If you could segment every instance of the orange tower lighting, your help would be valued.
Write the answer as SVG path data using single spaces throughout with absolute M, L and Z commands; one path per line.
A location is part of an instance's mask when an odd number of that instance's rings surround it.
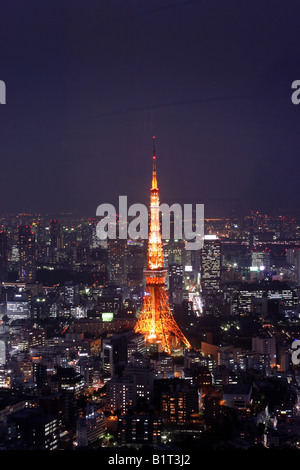
M 191 345 L 179 328 L 171 312 L 165 282 L 167 271 L 163 265 L 163 252 L 160 223 L 159 196 L 159 190 L 157 184 L 155 138 L 153 136 L 153 159 L 152 182 L 150 193 L 150 230 L 149 230 L 147 267 L 144 272 L 146 283 L 146 291 L 141 312 L 135 327 L 135 331 L 144 335 L 147 343 L 157 343 L 161 345 L 161 349 L 170 354 L 172 349 L 181 343 L 190 349 Z

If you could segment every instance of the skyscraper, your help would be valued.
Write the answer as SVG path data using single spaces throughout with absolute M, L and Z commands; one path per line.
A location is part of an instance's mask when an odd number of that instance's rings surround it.
M 108 246 L 108 264 L 109 280 L 111 284 L 119 286 L 127 286 L 127 240 L 117 239 L 116 240 L 110 239 Z
M 143 286 L 143 271 L 145 266 L 146 260 L 146 248 L 143 243 L 139 242 L 135 242 L 131 241 L 127 247 L 127 277 L 128 285 L 133 286 Z
M 0 282 L 6 281 L 7 276 L 8 262 L 8 253 L 7 234 L 4 232 L 0 232 Z
M 29 283 L 35 281 L 35 272 L 36 268 L 35 263 L 35 238 L 31 230 L 30 226 L 26 225 L 20 225 L 18 228 L 18 237 L 19 259 L 19 280 L 23 282 L 27 282 Z
M 56 219 L 51 219 L 50 224 L 50 245 L 52 249 L 55 248 L 61 248 L 62 243 L 61 232 L 61 227 L 60 220 Z
M 217 292 L 220 290 L 221 272 L 221 252 L 220 241 L 217 236 L 213 235 L 206 235 L 204 238 L 204 244 L 202 248 L 201 255 L 201 284 L 203 293 L 209 295 Z
M 183 272 L 183 267 L 180 265 L 176 264 L 172 264 L 170 265 L 169 266 L 169 288 L 170 300 L 175 304 L 181 304 L 183 299 L 183 290 L 184 286 L 183 279 L 184 281 Z

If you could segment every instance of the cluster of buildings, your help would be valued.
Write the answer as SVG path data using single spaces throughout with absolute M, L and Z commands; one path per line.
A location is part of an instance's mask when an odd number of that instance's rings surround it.
M 62 449 L 142 447 L 182 449 L 197 446 L 217 448 L 221 445 L 241 448 L 283 446 L 300 447 L 299 417 L 299 366 L 291 362 L 291 345 L 299 332 L 300 240 L 300 221 L 285 217 L 270 217 L 256 213 L 247 217 L 210 219 L 205 220 L 206 233 L 203 248 L 197 251 L 186 251 L 184 240 L 163 240 L 164 266 L 167 270 L 166 285 L 170 308 L 176 321 L 192 347 L 173 354 L 161 350 L 157 344 L 148 344 L 144 335 L 134 331 L 145 297 L 144 269 L 147 262 L 147 245 L 145 241 L 119 240 L 99 241 L 96 236 L 96 221 L 61 213 L 58 219 L 36 214 L 5 215 L 0 218 L 0 414 L 0 449 Z

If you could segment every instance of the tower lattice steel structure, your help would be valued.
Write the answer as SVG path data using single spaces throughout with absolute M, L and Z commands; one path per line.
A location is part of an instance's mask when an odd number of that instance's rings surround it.
M 142 310 L 134 330 L 145 335 L 146 343 L 159 343 L 164 351 L 170 353 L 173 348 L 178 347 L 181 343 L 188 348 L 192 347 L 178 326 L 171 312 L 165 282 L 167 271 L 163 265 L 163 252 L 160 223 L 159 198 L 159 190 L 157 184 L 155 141 L 155 137 L 153 137 L 153 159 L 152 186 L 150 192 L 150 226 L 148 244 L 148 265 L 144 272 L 146 283 L 146 291 L 143 302 Z

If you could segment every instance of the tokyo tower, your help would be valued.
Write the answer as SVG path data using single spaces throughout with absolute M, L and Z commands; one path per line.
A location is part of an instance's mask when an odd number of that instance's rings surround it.
M 175 321 L 170 308 L 165 282 L 167 271 L 163 266 L 163 251 L 160 224 L 159 197 L 159 190 L 157 184 L 155 143 L 155 137 L 153 137 L 153 159 L 152 186 L 150 192 L 150 226 L 148 244 L 147 268 L 144 271 L 146 282 L 146 289 L 142 309 L 134 330 L 145 336 L 146 343 L 154 343 L 159 344 L 162 350 L 170 354 L 172 350 L 177 347 L 182 343 L 188 348 L 192 348 L 190 344 L 183 334 Z

